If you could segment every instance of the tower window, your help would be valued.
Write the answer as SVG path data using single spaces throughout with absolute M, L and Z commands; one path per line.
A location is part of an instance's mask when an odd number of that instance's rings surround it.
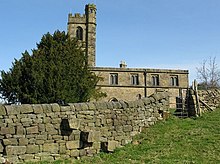
M 159 75 L 152 75 L 152 85 L 155 86 L 159 86 Z
M 82 27 L 77 27 L 76 34 L 76 38 L 79 40 L 83 40 L 83 31 Z
M 179 86 L 179 83 L 178 76 L 171 76 L 170 79 L 170 85 L 173 86 Z
M 138 74 L 132 74 L 131 77 L 131 84 L 134 85 L 139 85 L 139 78 Z
M 110 84 L 113 85 L 117 85 L 118 83 L 118 74 L 110 74 Z

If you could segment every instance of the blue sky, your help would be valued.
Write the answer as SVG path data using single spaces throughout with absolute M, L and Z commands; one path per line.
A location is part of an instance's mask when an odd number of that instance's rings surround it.
M 203 60 L 216 56 L 218 65 L 220 62 L 220 0 L 124 0 L 46 0 L 0 0 L 0 37 L 0 70 L 8 70 L 11 66 L 14 58 L 19 59 L 25 50 L 31 51 L 41 39 L 42 35 L 48 32 L 52 33 L 56 30 L 67 31 L 67 23 L 68 13 L 84 13 L 84 6 L 88 3 L 95 3 L 97 7 L 97 53 L 96 57 L 97 61 L 97 66 L 107 66 L 118 67 L 121 60 L 126 61 L 128 67 L 180 69 L 188 69 L 190 72 L 190 80 L 196 78 L 196 68 L 201 64 Z

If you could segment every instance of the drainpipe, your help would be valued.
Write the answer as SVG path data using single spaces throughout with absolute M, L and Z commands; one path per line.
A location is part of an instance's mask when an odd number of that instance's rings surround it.
M 144 73 L 144 96 L 147 97 L 147 72 L 145 68 Z

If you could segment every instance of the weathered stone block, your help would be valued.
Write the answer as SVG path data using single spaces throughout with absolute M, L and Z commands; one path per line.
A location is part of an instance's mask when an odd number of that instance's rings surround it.
M 61 112 L 71 111 L 71 110 L 70 106 L 60 106 L 61 110 L 60 108 Z
M 89 109 L 87 104 L 85 103 L 80 103 L 81 109 L 84 110 L 88 110 Z
M 30 161 L 34 162 L 33 159 L 34 159 L 34 155 L 32 154 L 25 154 L 23 155 L 19 155 L 19 158 L 25 161 L 29 161 L 30 163 Z
M 19 146 L 24 146 L 28 145 L 28 139 L 26 138 L 21 138 L 17 141 L 19 142 Z
M 52 110 L 54 112 L 60 112 L 60 106 L 59 105 L 55 103 L 56 104 L 51 104 Z
M 14 105 L 7 105 L 5 106 L 7 114 L 10 115 L 15 115 L 20 114 L 20 108 L 16 108 L 16 106 Z
M 91 102 L 89 103 L 87 103 L 88 109 L 91 110 L 95 110 L 96 108 L 95 104 Z
M 17 163 L 15 164 L 19 163 L 19 161 L 18 156 L 12 155 L 8 156 L 7 155 L 7 159 L 6 162 L 13 163 Z
M 69 107 L 70 105 L 70 110 L 73 111 L 75 111 L 75 108 L 74 103 L 68 103 Z
M 46 124 L 45 128 L 49 135 L 50 134 L 58 134 L 58 132 L 54 127 L 52 124 Z
M 51 113 L 52 111 L 51 105 L 47 104 L 43 104 L 41 105 L 43 109 L 44 114 L 45 113 Z
M 0 153 L 2 153 L 4 149 L 4 148 L 1 142 L 0 143 Z
M 79 154 L 80 151 L 78 150 L 71 150 L 70 152 L 70 156 L 73 157 L 79 157 L 80 152 Z
M 4 134 L 2 135 L 7 134 L 15 134 L 15 127 L 1 127 L 1 129 L 0 134 Z
M 92 146 L 94 149 L 99 150 L 101 147 L 101 142 L 94 142 Z
M 80 148 L 80 144 L 79 140 L 75 141 L 67 141 L 66 144 L 67 149 L 72 150 L 70 149 L 75 149 Z
M 2 164 L 6 162 L 6 159 L 4 157 L 0 157 L 0 163 L 2 163 Z
M 59 148 L 59 154 L 66 154 L 66 149 L 67 151 L 66 147 L 67 146 L 63 143 L 60 143 Z
M 36 140 L 35 144 L 38 145 L 42 145 L 46 142 L 43 140 Z
M 47 152 L 55 154 L 57 154 L 59 150 L 59 146 L 58 143 L 45 143 L 43 146 L 43 152 Z
M 6 111 L 5 106 L 1 105 L 0 106 L 0 116 L 6 115 Z
M 41 134 L 43 135 L 38 135 L 37 134 L 36 139 L 41 140 L 47 140 L 47 134 Z
M 22 126 L 17 126 L 16 129 L 16 135 L 23 135 L 24 133 L 24 127 Z
M 78 103 L 74 103 L 75 109 L 77 111 L 81 111 L 82 109 L 81 110 L 81 105 Z
M 89 132 L 88 138 L 88 142 L 99 142 L 100 140 L 100 132 L 98 131 L 93 131 Z
M 27 125 L 32 123 L 32 119 L 30 118 L 21 118 L 21 122 L 23 126 Z M 26 123 L 28 124 L 23 124 Z
M 91 110 L 86 110 L 88 111 L 81 111 L 77 112 L 80 114 L 89 115 L 94 115 L 95 111 Z
M 79 156 L 81 156 L 81 157 L 86 155 L 86 150 L 84 149 L 80 149 L 79 152 Z
M 41 105 L 39 104 L 36 104 L 32 105 L 34 113 L 36 114 L 43 113 L 43 109 Z
M 31 105 L 25 104 L 20 106 L 19 105 L 20 111 L 22 114 L 26 113 L 24 114 L 31 113 L 33 112 L 33 109 Z
M 108 141 L 108 145 L 107 150 L 111 152 L 113 152 L 115 149 L 116 147 L 117 149 L 118 143 L 117 141 Z
M 7 145 L 11 145 L 16 146 L 18 145 L 18 142 L 16 138 L 11 138 L 7 139 L 3 139 L 3 144 L 7 146 Z
M 43 124 L 39 124 L 38 127 L 39 132 L 45 132 L 45 125 Z
M 81 119 L 77 119 L 73 118 L 72 119 L 68 119 L 68 121 L 70 129 L 79 129 L 81 121 L 79 120 Z
M 52 135 L 52 139 L 56 141 L 62 140 L 62 136 L 60 135 Z
M 42 155 L 40 159 L 42 161 L 53 161 L 54 159 L 54 157 L 48 154 L 49 155 Z
M 39 149 L 40 151 L 39 146 L 40 145 L 27 145 L 26 149 L 26 153 L 29 154 L 34 154 L 39 153 Z
M 10 156 L 11 155 L 19 155 L 27 153 L 26 152 L 26 146 L 6 146 L 6 154 Z
M 26 129 L 26 133 L 29 134 L 35 134 L 39 133 L 38 126 L 33 126 L 35 127 L 27 127 Z

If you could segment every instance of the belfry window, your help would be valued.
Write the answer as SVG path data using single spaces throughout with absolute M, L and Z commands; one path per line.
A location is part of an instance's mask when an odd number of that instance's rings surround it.
M 117 85 L 118 83 L 118 74 L 110 74 L 110 84 L 113 85 Z
M 82 27 L 77 27 L 76 34 L 76 38 L 79 40 L 83 40 L 83 31 Z
M 159 75 L 152 75 L 152 85 L 155 86 L 159 86 Z
M 170 82 L 171 86 L 179 86 L 179 83 L 178 76 L 171 76 L 170 78 Z

